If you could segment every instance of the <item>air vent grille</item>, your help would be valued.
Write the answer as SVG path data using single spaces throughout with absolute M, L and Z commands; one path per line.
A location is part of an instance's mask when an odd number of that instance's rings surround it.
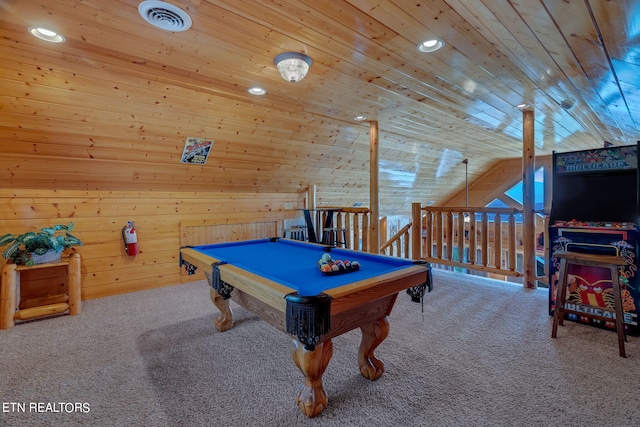
M 191 27 L 192 21 L 189 15 L 181 9 L 171 4 L 161 1 L 149 0 L 141 2 L 138 8 L 139 14 L 149 23 L 160 29 L 175 32 L 186 31 Z

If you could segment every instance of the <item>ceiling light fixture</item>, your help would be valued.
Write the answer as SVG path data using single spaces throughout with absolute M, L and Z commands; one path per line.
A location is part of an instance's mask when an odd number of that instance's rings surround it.
M 54 31 L 43 28 L 35 27 L 30 27 L 28 30 L 32 35 L 40 39 L 48 42 L 59 43 L 63 42 L 66 40 L 64 36 Z
M 363 115 L 359 115 L 353 118 L 355 119 L 353 120 L 358 121 L 362 121 L 366 120 L 367 117 Z
M 434 52 L 440 49 L 444 46 L 444 42 L 442 40 L 438 39 L 430 39 L 423 41 L 417 45 L 417 49 L 421 52 L 428 53 Z
M 267 93 L 266 89 L 256 86 L 249 88 L 248 91 L 250 94 L 259 96 L 264 95 Z
M 279 72 L 284 79 L 292 83 L 302 80 L 307 74 L 312 62 L 311 58 L 303 54 L 295 52 L 286 52 L 281 54 L 280 54 L 274 58 L 274 62 Z
M 523 110 L 527 109 L 532 106 L 528 103 L 524 102 L 525 103 L 521 103 L 515 106 L 516 109 Z

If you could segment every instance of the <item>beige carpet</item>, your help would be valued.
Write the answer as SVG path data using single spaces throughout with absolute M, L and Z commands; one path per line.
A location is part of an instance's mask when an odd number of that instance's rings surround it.
M 378 381 L 370 382 L 359 375 L 356 359 L 360 331 L 354 331 L 334 339 L 334 355 L 323 378 L 330 405 L 320 416 L 309 420 L 296 407 L 293 396 L 302 377 L 290 357 L 291 341 L 287 336 L 236 305 L 236 327 L 220 334 L 211 325 L 218 312 L 209 300 L 206 283 L 201 282 L 83 302 L 83 314 L 23 323 L 10 330 L 0 332 L 0 394 L 2 402 L 0 426 L 466 426 L 619 426 L 640 425 L 640 339 L 631 336 L 627 345 L 628 359 L 619 358 L 615 333 L 566 322 L 555 340 L 550 339 L 551 321 L 547 313 L 547 290 L 527 291 L 518 286 L 445 271 L 434 271 L 435 290 L 426 296 L 424 312 L 402 292 L 390 317 L 391 333 L 375 353 L 385 362 L 386 372 Z

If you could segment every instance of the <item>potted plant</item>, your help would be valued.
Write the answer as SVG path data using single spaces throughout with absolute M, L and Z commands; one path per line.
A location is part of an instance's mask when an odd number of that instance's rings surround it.
M 82 245 L 81 241 L 70 233 L 74 227 L 74 223 L 70 222 L 67 226 L 61 224 L 43 228 L 39 231 L 33 232 L 28 232 L 20 235 L 8 234 L 0 237 L 0 248 L 9 245 L 3 252 L 2 257 L 14 263 L 18 264 L 31 265 L 52 260 L 59 259 L 63 250 L 76 245 Z M 37 259 L 45 255 L 44 259 L 39 260 Z

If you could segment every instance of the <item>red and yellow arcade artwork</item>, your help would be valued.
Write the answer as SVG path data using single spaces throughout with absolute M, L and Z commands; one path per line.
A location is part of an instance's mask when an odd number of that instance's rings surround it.
M 571 265 L 569 268 L 569 274 L 568 278 L 569 284 L 569 294 L 567 298 L 566 307 L 569 309 L 602 316 L 610 316 L 612 322 L 605 322 L 605 327 L 615 329 L 615 314 L 613 311 L 615 307 L 613 292 L 610 278 L 602 278 L 601 276 L 610 277 L 607 270 L 584 266 Z M 621 289 L 622 303 L 625 314 L 625 323 L 635 323 L 635 317 L 630 312 L 636 311 L 635 303 L 628 289 Z M 554 285 L 557 285 L 559 271 L 555 275 Z M 577 319 L 584 322 L 588 322 L 592 319 L 585 318 Z
M 572 314 L 567 315 L 567 319 L 615 330 L 615 305 L 609 269 L 579 265 L 568 265 L 568 277 L 569 287 L 565 308 L 587 314 L 594 314 L 610 318 L 611 321 L 604 322 L 599 320 Z M 634 297 L 629 289 L 630 281 L 635 275 L 635 265 L 632 251 L 626 251 L 625 242 L 615 242 L 621 256 L 629 256 L 630 265 L 619 267 L 619 280 L 620 284 L 625 327 L 637 327 L 637 309 Z M 555 303 L 559 278 L 559 271 L 555 271 L 552 277 L 553 295 L 553 303 Z

